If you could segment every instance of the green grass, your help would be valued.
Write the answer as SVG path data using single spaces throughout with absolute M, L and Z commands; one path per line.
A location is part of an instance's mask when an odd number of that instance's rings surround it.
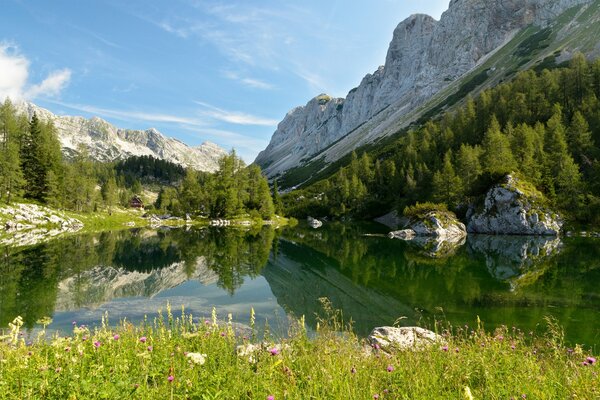
M 372 350 L 349 330 L 343 330 L 339 312 L 330 312 L 324 316 L 314 337 L 308 338 L 301 321 L 293 324 L 287 339 L 275 342 L 266 334 L 261 348 L 250 356 L 239 356 L 235 347 L 253 342 L 256 333 L 251 327 L 244 333 L 236 332 L 234 324 L 219 322 L 215 312 L 210 320 L 197 319 L 183 312 L 175 317 L 167 307 L 167 313 L 136 326 L 124 321 L 114 328 L 104 320 L 102 327 L 92 331 L 85 327 L 76 327 L 70 335 L 46 340 L 43 331 L 34 343 L 27 345 L 19 337 L 18 322 L 0 344 L 0 398 L 15 399 L 267 399 L 354 399 L 410 399 L 564 399 L 568 398 L 591 399 L 600 397 L 598 365 L 581 365 L 591 355 L 579 347 L 569 350 L 562 345 L 562 332 L 550 321 L 548 333 L 537 337 L 514 328 L 504 328 L 488 334 L 481 328 L 440 328 L 448 345 L 434 345 L 421 351 L 398 351 L 387 353 Z

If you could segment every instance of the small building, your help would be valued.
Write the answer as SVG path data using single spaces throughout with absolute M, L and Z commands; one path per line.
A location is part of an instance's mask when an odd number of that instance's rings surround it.
M 144 205 L 143 201 L 138 195 L 132 197 L 129 203 L 130 208 L 141 209 L 143 210 L 144 209 Z

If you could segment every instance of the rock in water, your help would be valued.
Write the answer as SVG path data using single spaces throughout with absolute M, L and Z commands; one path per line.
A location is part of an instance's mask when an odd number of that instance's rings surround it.
M 379 348 L 385 351 L 402 350 L 422 349 L 427 346 L 444 343 L 443 338 L 432 331 L 417 327 L 376 327 L 370 334 L 366 340 L 375 348 Z
M 316 229 L 322 226 L 323 224 L 320 220 L 313 218 L 309 216 L 307 219 L 307 220 L 309 224 L 312 228 Z
M 544 198 L 542 194 L 530 185 L 508 174 L 502 183 L 491 188 L 486 195 L 483 210 L 475 212 L 470 218 L 468 224 L 468 233 L 512 235 L 559 235 L 564 222 L 560 215 L 543 206 Z
M 391 232 L 387 235 L 391 238 L 397 238 L 405 240 L 411 240 L 416 236 L 425 236 L 438 238 L 444 240 L 458 238 L 462 238 L 466 236 L 467 232 L 464 224 L 460 222 L 452 212 L 444 211 L 429 211 L 423 215 L 413 218 L 409 222 L 409 229 Z

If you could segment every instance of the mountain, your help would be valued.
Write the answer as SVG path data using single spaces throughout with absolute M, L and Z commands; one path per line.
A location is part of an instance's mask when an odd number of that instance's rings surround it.
M 385 137 L 395 134 L 425 116 L 433 116 L 455 104 L 468 95 L 513 77 L 518 71 L 537 67 L 552 66 L 569 59 L 574 51 L 581 51 L 589 55 L 597 55 L 600 51 L 600 0 L 452 0 L 448 9 L 438 21 L 427 15 L 413 15 L 397 26 L 390 44 L 385 64 L 372 74 L 366 75 L 358 87 L 351 90 L 345 98 L 334 98 L 322 93 L 303 106 L 292 109 L 279 125 L 266 149 L 259 154 L 255 161 L 270 178 L 283 177 L 283 186 L 297 185 L 358 147 L 375 143 Z
M 34 113 L 43 121 L 52 121 L 57 130 L 64 154 L 69 157 L 77 153 L 78 147 L 82 145 L 88 150 L 91 157 L 98 161 L 107 162 L 135 156 L 146 155 L 165 160 L 202 171 L 212 172 L 218 170 L 218 160 L 228 153 L 216 144 L 208 142 L 196 147 L 191 147 L 176 139 L 167 137 L 154 128 L 146 130 L 132 130 L 118 128 L 97 117 L 89 119 L 78 116 L 58 116 L 47 110 L 27 102 L 16 103 L 17 110 L 31 117 Z

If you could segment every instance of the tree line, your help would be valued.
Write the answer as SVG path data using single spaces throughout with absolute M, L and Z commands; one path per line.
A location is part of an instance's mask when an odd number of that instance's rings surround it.
M 155 204 L 148 204 L 159 212 L 182 216 L 187 214 L 229 218 L 248 213 L 253 218 L 269 219 L 277 212 L 281 213 L 282 207 L 278 195 L 272 197 L 268 182 L 257 165 L 248 166 L 233 152 L 221 159 L 217 173 L 211 174 L 184 168 L 176 164 L 148 156 L 134 157 L 124 160 L 108 163 L 92 161 L 85 146 L 79 147 L 71 159 L 63 157 L 57 131 L 51 121 L 41 121 L 35 113 L 30 120 L 27 115 L 19 114 L 8 98 L 0 107 L 0 202 L 9 203 L 24 199 L 57 208 L 81 212 L 93 212 L 102 209 L 112 210 L 116 206 L 127 206 L 134 195 L 144 195 L 144 188 L 159 193 Z
M 600 223 L 600 123 L 600 59 L 590 63 L 582 54 L 576 54 L 567 67 L 537 72 L 531 70 L 518 74 L 514 80 L 483 91 L 475 99 L 468 97 L 460 108 L 399 135 L 392 143 L 360 154 L 353 153 L 349 163 L 330 176 L 301 191 L 293 192 L 284 199 L 290 214 L 300 216 L 310 213 L 338 217 L 349 215 L 370 217 L 395 206 L 400 210 L 416 202 L 433 201 L 445 203 L 452 209 L 463 209 L 507 173 L 515 173 L 544 193 L 551 205 L 565 211 L 568 216 L 581 221 Z

